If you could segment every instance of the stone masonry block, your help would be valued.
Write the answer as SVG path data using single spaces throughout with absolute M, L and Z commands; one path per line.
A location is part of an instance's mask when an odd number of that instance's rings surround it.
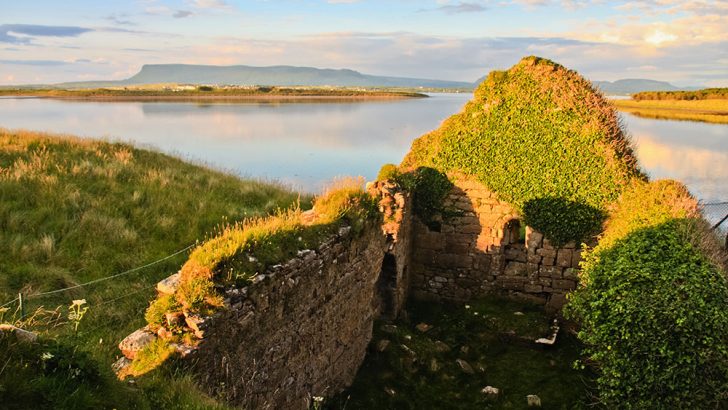
M 557 255 L 556 264 L 561 267 L 570 267 L 572 262 L 573 251 L 570 249 L 559 249 Z

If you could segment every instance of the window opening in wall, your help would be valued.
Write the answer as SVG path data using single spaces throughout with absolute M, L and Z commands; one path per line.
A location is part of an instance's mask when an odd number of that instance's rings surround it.
M 506 227 L 506 233 L 507 237 L 506 244 L 525 244 L 526 234 L 526 226 L 516 219 L 509 221 Z

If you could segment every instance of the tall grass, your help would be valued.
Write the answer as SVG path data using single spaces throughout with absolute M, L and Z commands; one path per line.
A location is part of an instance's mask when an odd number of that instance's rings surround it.
M 689 121 L 696 121 L 721 124 L 728 124 L 728 99 L 681 100 L 674 99 L 651 100 L 643 99 L 641 100 L 612 100 L 613 104 L 620 110 L 642 117 L 657 119 L 667 119 Z
M 217 226 L 250 217 L 260 216 L 291 205 L 299 199 L 297 194 L 279 185 L 240 178 L 187 163 L 173 157 L 123 144 L 80 139 L 73 137 L 0 129 L 0 255 L 0 304 L 10 300 L 20 292 L 26 295 L 26 312 L 39 306 L 60 307 L 63 314 L 72 299 L 86 298 L 90 310 L 80 324 L 78 335 L 68 326 L 59 325 L 51 329 L 36 325 L 46 343 L 58 343 L 87 356 L 100 375 L 87 383 L 89 400 L 69 401 L 69 408 L 128 407 L 195 407 L 176 401 L 183 396 L 186 403 L 209 402 L 204 396 L 167 378 L 164 372 L 174 372 L 174 366 L 137 384 L 131 396 L 127 387 L 115 381 L 109 367 L 118 355 L 116 345 L 121 338 L 144 323 L 143 312 L 158 280 L 177 270 L 184 259 L 184 254 L 114 280 L 42 297 L 32 297 L 37 293 L 66 287 L 115 274 L 164 257 L 215 232 Z M 39 388 L 21 397 L 13 395 L 13 366 L 32 362 L 28 351 L 21 349 L 0 349 L 0 363 L 9 365 L 0 375 L 3 404 L 21 400 L 25 408 L 54 407 L 55 396 L 67 393 L 62 389 L 44 391 Z M 26 375 L 28 387 L 41 385 L 48 375 L 40 371 Z M 10 304 L 11 310 L 3 315 L 5 320 L 11 320 L 18 304 Z M 303 198 L 304 207 L 309 199 Z

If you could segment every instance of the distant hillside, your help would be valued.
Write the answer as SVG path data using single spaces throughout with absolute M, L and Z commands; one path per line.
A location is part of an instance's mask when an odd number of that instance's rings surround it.
M 415 88 L 419 87 L 436 88 L 472 88 L 472 84 L 468 82 L 461 82 L 399 77 L 391 77 L 367 75 L 353 70 L 345 69 L 321 69 L 309 67 L 281 66 L 257 67 L 240 65 L 229 66 L 194 65 L 176 64 L 143 65 L 140 72 L 121 83 L 128 84 L 178 83 L 187 84 L 226 84 L 249 85 L 284 86 L 351 86 L 374 87 L 402 87 Z
M 647 79 L 621 79 L 613 82 L 607 81 L 592 81 L 592 83 L 600 89 L 605 95 L 628 95 L 646 91 L 688 91 L 700 89 L 702 87 L 677 87 L 667 82 Z M 474 86 L 477 87 L 486 77 L 484 76 L 475 81 Z
M 128 79 L 116 81 L 99 81 L 67 82 L 50 86 L 39 84 L 0 86 L 0 88 L 57 88 L 76 89 L 114 87 L 132 85 L 155 84 L 206 84 L 268 86 L 311 86 L 405 88 L 415 89 L 420 88 L 474 90 L 486 77 L 482 77 L 473 82 L 367 75 L 351 69 L 323 69 L 311 67 L 285 66 L 275 66 L 261 67 L 242 65 L 226 66 L 175 64 L 147 64 L 139 72 Z M 623 79 L 612 82 L 608 81 L 593 81 L 592 83 L 608 95 L 629 95 L 644 91 L 693 91 L 703 87 L 678 87 L 666 82 L 647 79 Z
M 646 91 L 668 91 L 691 90 L 696 90 L 701 87 L 677 87 L 667 82 L 647 79 L 622 79 L 613 82 L 605 81 L 594 81 L 593 84 L 601 89 L 606 95 L 626 95 Z

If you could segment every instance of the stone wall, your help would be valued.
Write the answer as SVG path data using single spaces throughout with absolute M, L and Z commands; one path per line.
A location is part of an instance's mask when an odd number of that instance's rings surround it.
M 499 199 L 497 195 L 473 178 L 460 175 L 451 175 L 454 186 L 443 204 L 452 216 L 441 218 L 439 229 L 431 229 L 416 219 L 413 223 L 411 289 L 413 297 L 440 300 L 464 301 L 493 292 L 503 292 L 527 295 L 548 304 L 548 308 L 559 309 L 565 301 L 565 294 L 576 286 L 576 271 L 582 252 L 572 243 L 560 248 L 556 247 L 540 233 L 526 226 L 524 239 L 520 236 L 521 217 L 510 204 Z
M 367 346 L 371 338 L 373 322 L 379 309 L 375 287 L 385 254 L 386 238 L 377 227 L 369 226 L 361 237 L 353 238 L 348 229 L 342 229 L 341 234 L 332 238 L 317 249 L 303 252 L 300 257 L 272 268 L 266 274 L 256 277 L 255 283 L 246 288 L 227 291 L 230 307 L 205 320 L 204 336 L 194 355 L 194 370 L 200 383 L 212 394 L 232 404 L 259 409 L 271 408 L 302 409 L 308 408 L 311 396 L 326 396 L 336 393 L 350 384 L 364 358 Z
M 411 213 L 411 199 L 410 194 L 394 183 L 387 181 L 375 181 L 368 186 L 368 191 L 374 196 L 380 198 L 379 204 L 381 213 L 383 218 L 382 231 L 386 238 L 386 251 L 378 284 L 379 293 L 382 297 L 380 315 L 393 320 L 405 307 L 410 285 L 410 269 L 412 249 L 411 245 L 413 217 Z

